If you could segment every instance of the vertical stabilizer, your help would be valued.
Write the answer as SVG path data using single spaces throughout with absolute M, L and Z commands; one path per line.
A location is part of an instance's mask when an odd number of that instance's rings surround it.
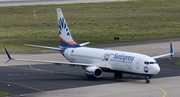
M 57 8 L 57 15 L 58 23 L 58 27 L 60 38 L 60 45 L 63 47 L 80 47 L 80 45 L 74 41 L 72 37 L 69 29 L 66 22 L 62 12 L 60 8 Z

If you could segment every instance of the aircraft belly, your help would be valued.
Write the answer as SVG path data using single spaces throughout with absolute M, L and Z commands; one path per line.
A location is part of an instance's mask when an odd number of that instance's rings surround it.
M 131 72 L 135 71 L 133 69 L 132 63 L 120 62 L 115 62 L 111 63 L 111 69 L 113 70 L 120 71 Z

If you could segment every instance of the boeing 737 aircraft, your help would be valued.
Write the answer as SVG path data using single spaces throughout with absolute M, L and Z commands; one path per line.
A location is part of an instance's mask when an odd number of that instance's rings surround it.
M 73 40 L 69 29 L 67 25 L 64 17 L 60 8 L 57 8 L 58 27 L 59 31 L 60 39 L 60 44 L 59 48 L 50 47 L 46 46 L 33 45 L 29 44 L 25 44 L 25 45 L 30 46 L 44 48 L 61 51 L 61 53 L 69 62 L 50 61 L 44 60 L 40 60 L 22 59 L 18 59 L 12 58 L 5 47 L 4 48 L 9 59 L 8 58 L 7 62 L 11 60 L 25 61 L 38 62 L 44 62 L 57 64 L 62 65 L 60 64 L 66 65 L 77 66 L 81 66 L 84 70 L 85 75 L 90 79 L 103 77 L 102 76 L 104 71 L 105 72 L 109 72 L 114 73 L 114 77 L 117 78 L 122 78 L 123 74 L 123 73 L 132 74 L 136 74 L 140 75 L 145 76 L 145 79 L 146 83 L 149 83 L 152 77 L 160 72 L 160 68 L 158 64 L 155 59 L 160 58 L 167 56 L 172 56 L 174 53 L 172 42 L 171 40 L 170 43 L 170 51 L 169 53 L 151 57 L 147 55 L 137 53 L 121 51 L 112 50 L 100 49 L 96 48 L 84 47 L 86 45 L 90 43 L 88 42 L 80 44 L 79 44 Z

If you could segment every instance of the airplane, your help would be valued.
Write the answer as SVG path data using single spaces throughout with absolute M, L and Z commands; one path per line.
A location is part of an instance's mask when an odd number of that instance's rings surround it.
M 174 54 L 174 50 L 172 41 L 170 39 L 170 52 L 166 54 L 159 55 L 150 57 L 150 56 L 138 53 L 122 51 L 103 49 L 87 47 L 84 46 L 88 44 L 91 42 L 87 42 L 79 44 L 73 40 L 71 34 L 64 17 L 61 9 L 57 8 L 58 29 L 59 31 L 60 40 L 60 44 L 59 48 L 52 47 L 46 46 L 34 45 L 30 44 L 26 44 L 24 45 L 29 46 L 43 48 L 50 49 L 60 51 L 61 53 L 69 62 L 52 61 L 44 60 L 21 59 L 16 59 L 11 57 L 8 51 L 4 45 L 4 48 L 7 55 L 8 59 L 6 63 L 10 61 L 11 60 L 23 61 L 38 62 L 53 63 L 59 65 L 60 65 L 81 66 L 84 70 L 84 74 L 86 75 L 88 79 L 92 79 L 101 78 L 103 74 L 103 72 L 107 72 L 114 73 L 114 77 L 117 78 L 122 78 L 124 73 L 125 74 L 141 75 L 145 77 L 145 81 L 146 83 L 150 83 L 150 78 L 151 78 L 160 72 L 160 68 L 158 64 L 155 59 L 156 59 L 168 56 L 172 56 Z

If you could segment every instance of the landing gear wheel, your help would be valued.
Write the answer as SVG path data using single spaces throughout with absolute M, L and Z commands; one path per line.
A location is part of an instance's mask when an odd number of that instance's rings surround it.
M 150 78 L 149 80 L 150 77 L 149 76 L 145 76 L 146 83 L 150 83 Z
M 150 79 L 146 79 L 146 83 L 150 83 Z
M 121 73 L 114 73 L 114 78 L 122 78 L 123 74 Z

